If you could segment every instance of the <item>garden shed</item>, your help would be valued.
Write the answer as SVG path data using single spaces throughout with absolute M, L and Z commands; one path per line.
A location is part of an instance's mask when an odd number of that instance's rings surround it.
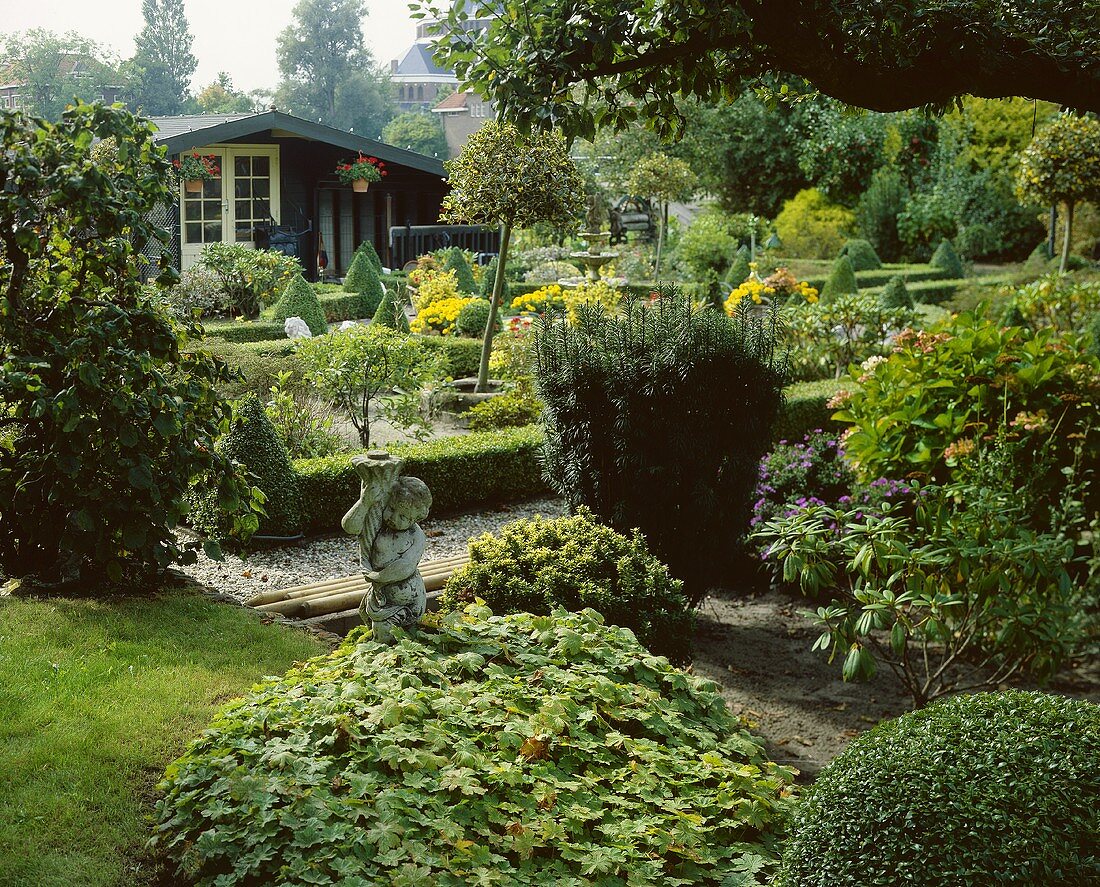
M 439 160 L 272 109 L 260 113 L 174 116 L 151 118 L 159 133 L 157 140 L 173 158 L 193 151 L 215 157 L 221 175 L 203 182 L 201 191 L 190 193 L 181 182 L 176 203 L 163 222 L 173 233 L 174 252 L 181 270 L 191 266 L 208 243 L 225 242 L 272 248 L 299 256 L 308 273 L 315 274 L 321 250 L 325 251 L 329 273 L 344 274 L 359 243 L 370 240 L 386 264 L 390 266 L 390 228 L 436 224 L 447 187 L 443 165 Z M 337 164 L 353 159 L 359 152 L 386 162 L 387 176 L 360 194 L 340 182 L 335 173 Z

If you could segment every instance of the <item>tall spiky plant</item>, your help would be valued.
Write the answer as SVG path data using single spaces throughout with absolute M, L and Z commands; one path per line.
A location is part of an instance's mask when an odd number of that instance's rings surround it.
M 621 532 L 638 526 L 696 603 L 710 585 L 732 581 L 739 550 L 735 540 L 747 529 L 759 460 L 770 444 L 771 428 L 781 406 L 786 364 L 778 349 L 778 314 L 760 316 L 744 300 L 734 317 L 696 309 L 671 286 L 652 304 L 632 300 L 619 315 L 608 315 L 597 307 L 581 306 L 575 326 L 558 317 L 545 317 L 536 329 L 537 383 L 546 408 L 545 476 L 549 484 L 574 507 L 584 505 Z

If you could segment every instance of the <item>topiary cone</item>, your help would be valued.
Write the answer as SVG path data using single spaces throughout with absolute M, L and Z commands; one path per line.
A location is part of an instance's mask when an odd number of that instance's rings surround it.
M 382 273 L 383 268 L 381 260 L 372 242 L 368 240 L 362 242 L 356 250 L 356 255 L 364 255 L 378 274 Z
M 452 248 L 444 266 L 444 270 L 451 270 L 455 271 L 458 291 L 463 294 L 474 295 L 478 293 L 478 288 L 471 269 L 462 250 Z
M 739 250 L 736 254 L 725 280 L 731 289 L 737 288 L 748 279 L 751 270 L 749 264 L 747 252 L 742 252 Z
M 351 293 L 361 293 L 365 291 L 370 273 L 374 270 L 367 256 L 361 252 L 356 252 L 343 283 L 343 291 Z
M 287 318 L 297 316 L 304 320 L 314 336 L 327 334 L 328 324 L 322 307 L 315 291 L 300 274 L 294 277 L 287 286 L 283 294 L 274 307 L 274 320 L 282 324 Z
M 841 255 L 835 262 L 829 277 L 822 289 L 821 298 L 825 299 L 845 294 L 858 294 L 858 286 L 852 262 L 848 257 Z
M 895 275 L 884 287 L 880 295 L 880 303 L 885 308 L 905 308 L 912 309 L 914 305 L 913 299 L 906 286 L 904 279 L 901 275 Z
M 383 295 L 374 314 L 373 323 L 391 328 L 404 333 L 410 332 L 409 323 L 403 309 L 403 300 L 397 292 L 392 293 L 384 290 Z
M 959 279 L 965 277 L 965 270 L 957 252 L 949 240 L 943 239 L 930 260 L 930 264 L 944 272 L 949 279 Z

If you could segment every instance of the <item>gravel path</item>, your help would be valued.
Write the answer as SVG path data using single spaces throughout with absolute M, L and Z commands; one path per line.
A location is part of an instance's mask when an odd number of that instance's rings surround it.
M 360 569 L 357 543 L 352 537 L 334 534 L 308 539 L 301 543 L 256 550 L 243 558 L 228 554 L 223 561 L 212 561 L 200 553 L 197 564 L 177 569 L 213 592 L 226 594 L 242 601 L 263 590 L 283 588 L 356 574 Z M 545 498 L 498 507 L 489 511 L 467 513 L 440 519 L 429 519 L 422 525 L 429 540 L 425 558 L 431 560 L 464 553 L 470 537 L 497 530 L 505 523 L 539 514 L 550 517 L 565 514 L 565 504 L 559 499 Z

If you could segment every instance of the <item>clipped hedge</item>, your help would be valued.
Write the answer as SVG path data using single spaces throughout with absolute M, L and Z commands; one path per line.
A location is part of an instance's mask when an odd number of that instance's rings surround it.
M 802 440 L 804 435 L 816 429 L 839 429 L 844 427 L 830 418 L 834 410 L 825 404 L 844 387 L 838 380 L 827 380 L 801 382 L 790 386 L 784 390 L 785 402 L 773 428 L 773 440 Z
M 418 336 L 419 341 L 426 349 L 438 351 L 442 356 L 445 374 L 451 378 L 456 379 L 476 376 L 478 371 L 482 344 L 480 340 L 459 337 L 443 336 Z
M 355 293 L 338 292 L 321 294 L 319 300 L 328 322 L 335 323 L 351 320 L 360 320 L 372 318 L 377 309 L 380 296 L 376 299 L 365 293 Z
M 926 264 L 919 265 L 886 265 L 876 270 L 860 271 L 856 272 L 856 280 L 860 290 L 871 289 L 887 284 L 894 276 L 901 276 L 908 287 L 917 281 L 940 280 L 948 277 L 942 270 Z M 807 282 L 820 291 L 828 280 L 828 274 L 823 275 L 806 275 Z
M 1052 887 L 1100 883 L 1097 836 L 1100 825 L 1100 705 L 1036 692 L 1011 691 L 950 698 L 880 725 L 856 739 L 823 770 L 796 810 L 778 884 L 784 887 L 891 887 L 902 884 L 941 887 L 963 885 Z
M 980 277 L 932 280 L 924 280 L 913 282 L 906 280 L 905 284 L 908 292 L 915 302 L 930 304 L 937 304 L 952 299 L 958 291 L 964 287 L 985 286 L 995 287 L 1011 281 L 1011 275 L 989 275 Z M 880 292 L 882 288 L 872 288 L 868 292 Z
M 777 866 L 793 773 L 769 761 L 762 746 L 727 709 L 715 684 L 671 667 L 666 659 L 650 655 L 628 631 L 604 624 L 598 613 L 495 616 L 484 607 L 424 619 L 420 630 L 387 646 L 356 630 L 336 652 L 308 661 L 230 705 L 165 773 L 152 842 L 187 882 L 233 887 L 265 884 L 455 886 L 477 884 L 558 887 L 562 885 L 748 885 L 766 882 Z
M 523 428 L 477 433 L 414 444 L 393 445 L 389 451 L 406 459 L 405 473 L 421 478 L 430 488 L 433 498 L 432 515 L 483 507 L 489 504 L 533 498 L 547 493 L 541 472 L 542 432 L 536 425 Z M 305 532 L 338 532 L 342 515 L 359 496 L 361 481 L 351 465 L 351 453 L 319 459 L 297 460 L 292 465 L 298 477 Z
M 274 341 L 286 338 L 284 326 L 280 323 L 261 321 L 211 320 L 202 322 L 206 338 L 219 339 L 226 342 L 241 343 Z
M 284 338 L 276 341 L 237 343 L 216 339 L 211 339 L 200 343 L 201 347 L 218 357 L 243 374 L 244 379 L 221 384 L 217 388 L 227 397 L 236 398 L 255 393 L 265 400 L 269 395 L 269 388 L 276 383 L 278 374 L 283 371 L 290 371 L 292 384 L 302 379 L 302 370 L 294 354 L 294 342 Z

